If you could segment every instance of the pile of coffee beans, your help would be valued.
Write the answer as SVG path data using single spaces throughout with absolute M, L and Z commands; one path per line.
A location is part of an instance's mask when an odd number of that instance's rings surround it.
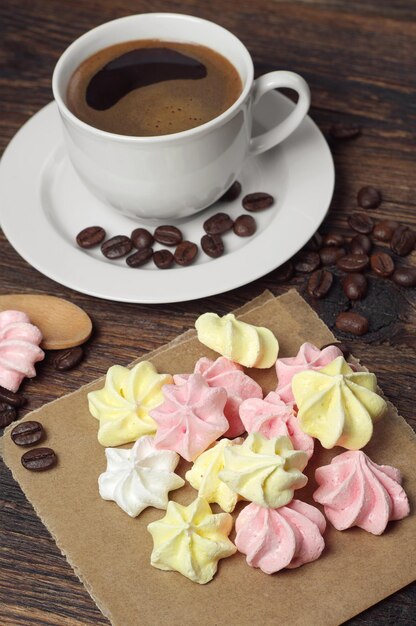
M 17 419 L 18 415 L 18 409 L 26 404 L 26 398 L 21 394 L 12 392 L 0 386 L 0 429 L 4 428 Z

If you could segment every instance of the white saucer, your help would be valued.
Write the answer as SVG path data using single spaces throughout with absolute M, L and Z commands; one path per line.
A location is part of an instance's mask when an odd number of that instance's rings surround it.
M 323 135 L 308 116 L 295 133 L 278 147 L 259 156 L 248 158 L 239 177 L 244 194 L 259 191 L 268 192 L 275 197 L 275 206 L 255 215 L 258 230 L 251 238 L 240 238 L 231 231 L 224 236 L 226 254 L 215 260 L 201 252 L 192 266 L 158 270 L 152 262 L 136 270 L 127 266 L 125 260 L 109 261 L 98 250 L 82 250 L 75 244 L 75 237 L 79 231 L 90 225 L 104 226 L 108 237 L 121 234 L 129 235 L 134 228 L 144 224 L 118 214 L 95 198 L 84 186 L 73 169 L 66 155 L 56 103 L 50 103 L 35 115 L 23 126 L 10 143 L 0 163 L 0 223 L 9 241 L 22 257 L 45 275 L 60 283 L 83 293 L 110 300 L 138 303 L 161 303 L 191 300 L 224 292 L 250 282 L 273 270 L 295 254 L 315 232 L 326 215 L 332 196 L 334 184 L 334 168 L 331 154 Z M 293 107 L 293 103 L 279 92 L 269 92 L 255 109 L 255 133 L 260 132 L 287 115 Z M 245 212 L 240 198 L 232 203 L 219 202 L 195 217 L 179 224 L 185 239 L 199 243 L 204 232 L 202 226 L 207 217 L 219 211 L 227 212 L 234 218 Z

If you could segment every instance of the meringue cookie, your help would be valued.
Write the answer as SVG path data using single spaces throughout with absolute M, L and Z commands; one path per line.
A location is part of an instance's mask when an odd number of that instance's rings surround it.
M 292 390 L 292 380 L 294 375 L 305 370 L 314 370 L 321 369 L 343 354 L 337 346 L 329 346 L 321 350 L 312 344 L 307 342 L 301 345 L 296 357 L 282 358 L 276 360 L 276 371 L 278 379 L 278 383 L 276 391 L 284 402 L 294 402 L 294 398 Z
M 39 346 L 42 340 L 42 335 L 40 330 L 35 326 L 31 324 L 27 315 L 21 311 L 7 310 L 0 313 L 0 386 L 1 386 L 13 392 L 17 392 L 24 377 L 33 378 L 36 374 L 34 364 L 44 358 L 44 353 Z
M 188 480 L 192 487 L 198 490 L 198 495 L 210 503 L 217 503 L 224 511 L 229 512 L 233 511 L 239 498 L 239 496 L 224 483 L 219 477 L 219 473 L 224 467 L 224 449 L 229 446 L 242 444 L 243 438 L 238 438 L 232 441 L 228 439 L 224 438 L 203 453 L 197 458 L 192 467 L 185 475 L 186 480 Z
M 149 414 L 150 410 L 158 405 L 163 401 L 162 388 L 165 384 L 172 383 L 172 377 L 167 374 L 159 374 L 151 362 L 144 361 L 137 364 L 131 369 L 117 365 L 110 367 L 107 373 L 104 388 L 88 393 L 89 410 L 93 416 L 100 421 L 98 439 L 103 446 L 116 446 L 135 441 L 140 437 L 147 434 L 154 434 L 156 430 L 156 424 Z
M 199 341 L 208 347 L 236 362 L 247 367 L 266 368 L 270 367 L 275 363 L 278 353 L 279 345 L 277 339 L 269 329 L 263 327 L 259 327 L 237 320 L 233 314 L 228 314 L 220 318 L 216 313 L 205 313 L 198 318 L 195 324 Z
M 224 413 L 229 423 L 229 427 L 224 436 L 232 438 L 242 434 L 246 430 L 239 416 L 239 408 L 242 401 L 248 398 L 262 398 L 263 394 L 260 385 L 250 377 L 245 374 L 241 365 L 237 364 L 225 357 L 219 357 L 214 361 L 205 357 L 201 357 L 197 362 L 194 369 L 194 373 L 200 374 L 210 387 L 222 387 L 226 389 L 227 393 L 227 400 L 224 409 Z M 181 384 L 189 378 L 188 374 L 174 375 L 174 380 L 175 384 Z
M 275 509 L 261 507 L 253 503 L 244 508 L 237 518 L 235 526 L 237 531 L 235 542 L 238 550 L 247 556 L 246 560 L 249 566 L 260 568 L 265 574 L 272 574 L 284 568 L 296 568 L 306 563 L 316 560 L 321 554 L 325 545 L 322 535 L 325 530 L 326 524 L 324 516 L 315 507 L 297 500 L 293 500 L 289 505 Z
M 357 526 L 377 536 L 383 533 L 389 521 L 402 519 L 409 514 L 409 504 L 407 496 L 401 485 L 402 478 L 400 472 L 396 468 L 385 465 L 376 465 L 363 451 L 349 451 L 334 457 L 329 465 L 318 468 L 315 473 L 316 481 L 320 485 L 313 495 L 314 500 L 324 505 L 325 515 L 337 530 L 344 530 L 353 526 Z
M 286 505 L 293 499 L 294 490 L 305 486 L 308 479 L 301 471 L 305 468 L 308 458 L 306 452 L 294 450 L 290 439 L 284 436 L 268 439 L 259 433 L 253 433 L 240 445 L 231 446 L 224 449 L 224 469 L 219 472 L 219 478 L 233 490 L 245 499 L 256 503 L 261 506 L 274 508 Z
M 246 400 L 240 405 L 240 415 L 243 424 L 248 433 L 260 432 L 264 436 L 269 439 L 280 436 L 288 436 L 292 443 L 294 449 L 306 451 L 309 460 L 313 454 L 314 446 L 314 442 L 313 438 L 303 432 L 299 424 L 298 420 L 293 413 L 293 406 L 282 401 L 277 393 L 271 391 L 263 400 L 254 398 Z
M 227 397 L 226 389 L 220 388 L 210 388 L 200 374 L 192 374 L 183 385 L 166 385 L 163 390 L 164 402 L 149 413 L 158 425 L 155 440 L 155 446 L 160 449 L 176 450 L 186 460 L 191 461 L 208 448 L 208 446 L 227 430 L 229 426 L 223 412 Z
M 383 398 L 376 393 L 377 383 L 375 375 L 364 371 L 355 373 L 342 357 L 337 357 L 334 361 L 319 371 L 306 371 L 296 374 L 292 381 L 292 389 L 298 409 L 298 417 L 302 430 L 308 434 L 318 439 L 325 448 L 332 448 L 337 445 L 354 450 L 364 447 L 370 441 L 373 431 L 373 423 L 381 417 L 386 408 L 386 403 Z
M 179 460 L 179 455 L 172 451 L 165 451 L 157 450 L 154 446 L 154 438 L 148 435 L 140 438 L 131 449 L 121 449 L 107 448 L 105 452 L 107 460 L 107 470 L 100 475 L 98 480 L 100 496 L 105 500 L 112 500 L 131 517 L 136 517 L 146 508 L 150 506 L 160 509 L 166 509 L 168 504 L 168 495 L 169 491 L 182 487 L 186 482 L 174 472 Z
M 205 584 L 211 580 L 216 573 L 219 560 L 230 556 L 236 552 L 236 546 L 227 538 L 233 526 L 232 516 L 227 513 L 213 514 L 209 505 L 204 499 L 199 497 L 187 507 L 170 501 L 168 505 L 165 517 L 160 520 L 150 523 L 147 527 L 153 538 L 154 546 L 151 556 L 151 565 L 159 569 L 167 571 L 177 571 L 191 580 L 200 584 Z

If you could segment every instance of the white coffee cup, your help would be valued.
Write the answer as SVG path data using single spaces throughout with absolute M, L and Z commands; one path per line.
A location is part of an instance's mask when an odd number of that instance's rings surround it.
M 248 51 L 241 41 L 230 32 L 216 24 L 193 16 L 165 13 L 147 13 L 122 18 L 104 24 L 88 32 L 75 41 L 63 54 L 55 67 L 52 83 L 53 93 L 63 122 L 65 142 L 73 167 L 90 191 L 105 203 L 131 217 L 146 220 L 172 220 L 192 215 L 215 202 L 230 186 L 237 177 L 247 156 L 263 152 L 275 146 L 289 136 L 300 125 L 310 106 L 310 92 L 307 84 L 302 77 L 290 71 L 274 71 L 254 80 L 253 62 Z M 66 106 L 66 95 L 68 83 L 75 69 L 87 58 L 104 48 L 127 40 L 150 39 L 198 44 L 213 48 L 232 63 L 241 77 L 243 88 L 240 96 L 227 110 L 214 119 L 197 127 L 170 135 L 145 137 L 120 135 L 100 130 L 81 121 Z M 253 107 L 266 92 L 281 87 L 291 88 L 299 94 L 297 105 L 288 117 L 271 130 L 252 138 Z

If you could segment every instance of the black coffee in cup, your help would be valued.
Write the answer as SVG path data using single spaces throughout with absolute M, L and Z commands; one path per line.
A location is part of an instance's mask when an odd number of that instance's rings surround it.
M 134 136 L 147 136 L 166 135 L 190 129 L 210 121 L 228 109 L 238 98 L 242 90 L 242 82 L 237 70 L 225 57 L 205 46 L 156 40 L 140 40 L 126 42 L 105 48 L 88 58 L 76 69 L 69 82 L 67 93 L 67 105 L 71 112 L 84 122 L 99 129 L 118 134 Z

